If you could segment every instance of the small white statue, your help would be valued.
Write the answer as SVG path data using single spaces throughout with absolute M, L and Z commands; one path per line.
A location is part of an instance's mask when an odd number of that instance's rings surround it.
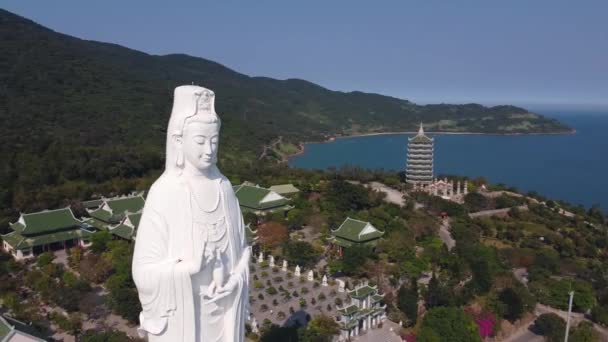
M 327 281 L 327 277 L 325 274 L 322 279 L 322 286 L 327 287 L 328 285 Z
M 264 259 L 264 257 L 263 252 L 260 252 L 258 259 L 258 263 L 263 263 Z
M 252 332 L 256 334 L 259 333 L 259 330 L 257 321 L 255 317 L 254 317 L 251 324 Z
M 339 279 L 336 279 L 336 280 L 338 284 L 338 292 L 342 292 L 341 293 L 345 292 L 345 282 Z
M 312 270 L 311 269 L 308 273 L 307 277 L 308 279 L 308 281 L 313 281 L 314 279 L 314 274 Z
M 295 269 L 295 273 L 293 274 L 297 277 L 300 277 L 301 275 L 301 271 L 299 265 L 297 265 Z
M 138 332 L 152 342 L 196 341 L 235 342 L 244 341 L 248 302 L 250 248 L 247 244 L 242 214 L 231 184 L 216 166 L 220 123 L 214 107 L 214 92 L 198 86 L 181 86 L 175 89 L 173 107 L 167 131 L 166 168 L 150 189 L 139 225 L 132 266 L 133 277 L 142 307 Z
M 288 264 L 287 260 L 283 260 L 282 267 L 282 271 L 285 272 L 287 271 Z
M 275 263 L 274 256 L 270 255 L 269 260 L 269 265 L 271 268 L 275 267 Z

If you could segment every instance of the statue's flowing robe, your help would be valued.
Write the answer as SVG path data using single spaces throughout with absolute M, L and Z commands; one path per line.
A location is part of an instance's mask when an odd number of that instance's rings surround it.
M 150 341 L 204 341 L 205 331 L 197 333 L 198 319 L 195 315 L 195 302 L 200 300 L 197 289 L 193 292 L 191 277 L 177 260 L 192 260 L 194 251 L 193 222 L 189 188 L 179 175 L 165 173 L 154 183 L 148 195 L 138 230 L 133 261 L 133 278 L 137 287 L 142 307 L 140 315 L 140 333 L 147 334 Z M 221 301 L 228 304 L 224 309 L 223 328 L 224 332 L 223 341 L 244 341 L 245 321 L 248 299 L 249 269 L 248 265 L 251 251 L 246 242 L 243 220 L 239 205 L 231 185 L 225 177 L 221 175 L 220 186 L 222 193 L 222 202 L 228 230 L 228 253 L 230 260 L 226 267 L 230 275 L 236 277 L 238 285 L 235 290 Z

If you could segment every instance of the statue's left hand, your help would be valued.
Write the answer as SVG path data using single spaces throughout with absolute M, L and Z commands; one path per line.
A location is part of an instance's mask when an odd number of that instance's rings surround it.
M 217 288 L 214 296 L 207 301 L 208 303 L 212 303 L 217 301 L 231 294 L 237 287 L 238 283 L 234 276 L 231 276 L 228 281 L 225 285 Z

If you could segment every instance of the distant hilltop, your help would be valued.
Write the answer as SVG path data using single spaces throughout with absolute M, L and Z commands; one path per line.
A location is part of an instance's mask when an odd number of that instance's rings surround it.
M 107 181 L 115 177 L 136 178 L 149 171 L 162 167 L 165 131 L 171 107 L 173 88 L 183 84 L 200 84 L 215 91 L 217 110 L 225 124 L 222 128 L 223 142 L 220 158 L 235 163 L 257 159 L 278 136 L 285 153 L 296 150 L 297 144 L 304 141 L 323 140 L 327 137 L 388 131 L 415 131 L 421 121 L 429 131 L 496 133 L 567 133 L 571 129 L 559 122 L 514 106 L 485 107 L 478 104 L 455 105 L 443 104 L 421 106 L 406 100 L 371 93 L 333 91 L 307 81 L 296 79 L 279 80 L 263 77 L 252 77 L 239 73 L 213 61 L 181 54 L 151 55 L 114 44 L 84 40 L 53 31 L 25 18 L 0 9 L 0 121 L 0 153 L 5 157 L 7 167 L 0 170 L 0 200 L 3 207 L 14 198 L 13 191 L 6 188 L 15 186 L 25 192 L 59 184 L 68 179 L 78 179 L 95 183 Z M 23 187 L 16 182 L 23 180 Z

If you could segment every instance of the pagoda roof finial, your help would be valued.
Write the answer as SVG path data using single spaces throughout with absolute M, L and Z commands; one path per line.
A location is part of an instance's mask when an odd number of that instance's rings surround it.
M 418 130 L 418 135 L 424 135 L 424 131 L 422 121 L 420 124 L 419 132 Z

